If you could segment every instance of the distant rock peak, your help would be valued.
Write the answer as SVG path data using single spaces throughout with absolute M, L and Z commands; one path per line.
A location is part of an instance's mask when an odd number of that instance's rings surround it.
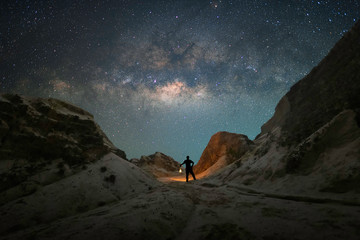
M 212 136 L 208 144 L 202 154 L 198 163 L 194 167 L 195 173 L 201 173 L 205 171 L 216 164 L 220 160 L 224 161 L 220 164 L 217 164 L 217 169 L 221 168 L 229 164 L 238 159 L 248 151 L 254 143 L 249 139 L 246 135 L 233 133 L 223 131 L 217 133 Z
M 180 163 L 176 161 L 171 157 L 164 154 L 160 152 L 155 152 L 155 153 L 148 156 L 143 156 L 142 155 L 140 159 L 131 159 L 130 162 L 131 162 L 144 170 L 155 177 L 165 177 L 169 176 L 178 171 L 180 167 L 179 168 Z

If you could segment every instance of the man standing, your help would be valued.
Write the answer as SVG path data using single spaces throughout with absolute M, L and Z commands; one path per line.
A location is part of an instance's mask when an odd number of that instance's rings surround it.
M 180 166 L 180 167 L 185 164 L 186 168 L 186 182 L 188 182 L 188 176 L 190 172 L 191 174 L 192 175 L 194 180 L 196 180 L 195 175 L 194 175 L 192 167 L 193 167 L 194 163 L 193 161 L 189 159 L 189 156 L 187 156 L 186 159 Z

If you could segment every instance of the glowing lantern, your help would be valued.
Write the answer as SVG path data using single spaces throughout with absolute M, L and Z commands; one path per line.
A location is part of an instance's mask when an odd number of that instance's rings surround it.
M 180 173 L 182 173 L 182 169 L 180 167 L 179 172 Z

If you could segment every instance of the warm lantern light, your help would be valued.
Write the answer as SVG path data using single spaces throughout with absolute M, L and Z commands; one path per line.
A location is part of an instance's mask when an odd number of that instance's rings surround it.
M 182 171 L 181 167 L 179 170 L 179 173 L 183 172 Z

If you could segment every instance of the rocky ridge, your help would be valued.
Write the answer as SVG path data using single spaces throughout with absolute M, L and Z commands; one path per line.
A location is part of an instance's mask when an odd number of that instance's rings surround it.
M 360 84 L 360 43 L 360 22 L 357 22 L 353 28 L 334 46 L 326 57 L 304 78 L 292 86 L 290 90 L 280 101 L 272 118 L 262 126 L 260 136 L 272 132 L 275 128 L 280 127 L 282 132 L 282 136 L 288 145 L 293 144 L 298 144 L 336 116 L 341 112 L 347 109 L 353 109 L 357 112 L 360 107 Z M 356 120 L 359 121 L 359 116 Z
M 34 175 L 38 172 L 43 170 L 49 164 L 56 163 L 58 167 L 58 171 L 59 175 L 65 174 L 66 169 L 78 167 L 96 160 L 110 152 L 116 153 L 119 157 L 127 159 L 125 153 L 114 146 L 94 121 L 93 116 L 84 110 L 63 101 L 52 99 L 31 98 L 10 94 L 5 94 L 0 96 L 0 161 L 3 170 L 0 174 L 1 183 L 0 190 L 4 190 L 20 183 L 26 180 L 28 176 Z
M 246 135 L 240 134 L 231 133 L 223 131 L 224 132 L 219 132 L 213 135 L 210 140 L 203 152 L 198 163 L 194 167 L 194 171 L 197 175 L 206 171 L 205 175 L 208 175 L 215 171 L 224 167 L 230 164 L 242 156 L 253 147 L 253 143 Z
M 225 182 L 249 186 L 274 192 L 285 192 L 289 194 L 296 194 L 325 195 L 343 193 L 335 197 L 357 199 L 360 193 L 360 149 L 360 49 L 360 22 L 357 22 L 353 28 L 340 40 L 323 60 L 304 78 L 294 85 L 278 104 L 273 117 L 261 127 L 261 132 L 254 141 L 254 148 L 235 161 L 235 163 L 223 169 L 222 172 L 213 177 Z
M 180 163 L 176 161 L 171 157 L 164 154 L 160 152 L 157 152 L 153 154 L 148 156 L 143 156 L 142 155 L 140 159 L 131 159 L 130 162 L 131 162 L 142 169 L 146 172 L 155 177 L 155 178 L 172 176 L 178 172 L 180 168 Z
M 84 110 L 60 100 L 25 97 L 11 94 L 0 95 L 0 170 L 0 214 L 3 221 L 0 227 L 0 235 L 2 236 L 56 221 L 92 210 L 109 204 L 113 204 L 121 200 L 130 199 L 139 194 L 148 192 L 159 184 L 136 166 L 125 159 L 125 153 L 114 146 L 94 121 L 93 116 Z

